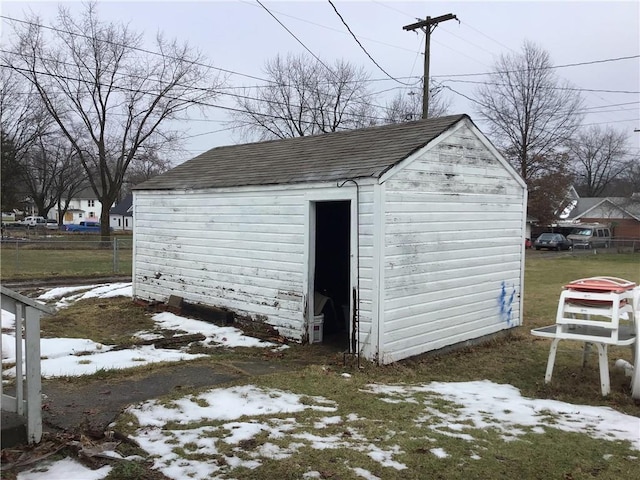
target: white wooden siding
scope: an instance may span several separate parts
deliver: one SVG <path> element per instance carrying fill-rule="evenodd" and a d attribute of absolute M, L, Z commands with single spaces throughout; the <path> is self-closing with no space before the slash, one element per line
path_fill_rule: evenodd
<path fill-rule="evenodd" d="M 303 277 L 304 263 L 304 194 L 300 189 L 287 190 L 270 188 L 259 191 L 135 192 L 135 249 L 134 280 L 136 297 L 151 300 L 164 301 L 172 294 L 180 296 L 189 302 L 226 308 L 276 326 L 283 335 L 298 340 L 304 335 Z"/>
<path fill-rule="evenodd" d="M 384 268 L 382 363 L 389 363 L 403 358 L 493 333 L 519 324 L 523 241 L 523 226 L 525 192 L 522 186 L 470 129 L 462 127 L 419 157 L 390 176 L 385 183 L 384 206 Z"/>
<path fill-rule="evenodd" d="M 305 211 L 309 200 L 304 193 L 313 190 L 313 201 L 322 201 L 322 188 L 318 185 L 290 187 L 286 190 L 270 187 L 249 191 L 236 190 L 188 192 L 135 192 L 135 218 L 134 293 L 136 297 L 148 300 L 164 301 L 172 294 L 180 296 L 189 302 L 222 307 L 266 322 L 277 328 L 282 335 L 299 341 L 305 335 L 304 304 L 305 244 Z M 371 358 L 378 349 L 372 342 L 373 311 L 372 306 L 374 297 L 372 280 L 374 260 L 373 237 L 373 179 L 360 182 L 360 228 L 359 291 L 360 349 L 365 358 Z"/>
<path fill-rule="evenodd" d="M 586 212 L 580 216 L 588 218 L 616 219 L 628 219 L 635 218 L 628 214 L 622 209 L 608 202 L 604 202 L 604 204 L 598 206 Z"/>
<path fill-rule="evenodd" d="M 369 180 L 358 181 L 360 185 L 359 212 L 359 247 L 360 251 L 359 262 L 359 342 L 360 352 L 366 359 L 373 359 L 377 354 L 377 338 L 373 329 L 376 324 L 374 320 L 374 301 L 377 297 L 376 281 L 374 283 L 374 268 L 376 261 L 376 251 L 374 247 L 374 192 L 373 181 Z"/>
<path fill-rule="evenodd" d="M 516 326 L 521 319 L 521 284 L 526 197 L 525 187 L 470 126 L 465 125 L 433 142 L 431 146 L 385 173 L 381 184 L 375 179 L 358 179 L 358 299 L 360 353 L 366 358 L 386 363 Z M 309 259 L 310 201 L 332 200 L 324 194 L 353 199 L 355 186 L 350 182 L 338 189 L 335 183 L 231 188 L 197 191 L 136 191 L 134 197 L 134 295 L 141 299 L 164 301 L 173 293 L 187 301 L 226 308 L 275 326 L 283 335 L 298 341 L 305 337 L 305 298 L 310 280 Z"/>

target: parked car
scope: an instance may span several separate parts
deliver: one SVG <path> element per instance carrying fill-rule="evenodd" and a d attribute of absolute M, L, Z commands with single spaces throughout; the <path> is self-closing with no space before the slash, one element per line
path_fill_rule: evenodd
<path fill-rule="evenodd" d="M 566 238 L 561 234 L 555 233 L 543 233 L 535 240 L 534 245 L 535 249 L 539 250 L 543 248 L 555 250 L 567 250 L 571 249 L 572 245 L 571 241 Z"/>
<path fill-rule="evenodd" d="M 82 221 L 77 224 L 71 224 L 66 226 L 66 231 L 70 232 L 83 233 L 100 233 L 101 229 L 101 225 L 97 222 L 86 221 Z"/>
<path fill-rule="evenodd" d="M 44 217 L 40 216 L 26 216 L 20 223 L 21 226 L 28 227 L 32 227 L 43 226 L 43 228 L 46 224 L 46 220 Z"/>
<path fill-rule="evenodd" d="M 54 219 L 47 219 L 46 222 L 46 229 L 51 230 L 58 230 L 59 228 L 58 222 Z"/>
<path fill-rule="evenodd" d="M 604 247 L 607 248 L 611 245 L 611 234 L 610 229 L 602 225 L 584 225 L 574 229 L 567 237 L 575 247 L 588 248 Z"/>

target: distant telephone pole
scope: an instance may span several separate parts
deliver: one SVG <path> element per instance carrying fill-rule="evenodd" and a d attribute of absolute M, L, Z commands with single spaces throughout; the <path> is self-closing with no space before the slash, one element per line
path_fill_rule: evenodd
<path fill-rule="evenodd" d="M 425 33 L 425 43 L 424 66 L 423 89 L 423 107 L 422 118 L 424 119 L 428 118 L 429 92 L 429 72 L 430 50 L 430 35 L 439 23 L 445 21 L 454 19 L 458 20 L 456 16 L 452 14 L 448 14 L 433 18 L 428 16 L 427 15 L 426 19 L 419 22 L 404 26 L 402 30 L 411 31 L 422 28 Z"/>

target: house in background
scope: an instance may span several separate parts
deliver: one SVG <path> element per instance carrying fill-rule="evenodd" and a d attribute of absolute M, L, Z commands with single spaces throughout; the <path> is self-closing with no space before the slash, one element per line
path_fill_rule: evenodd
<path fill-rule="evenodd" d="M 133 298 L 149 301 L 167 301 L 172 294 L 189 303 L 222 308 L 275 327 L 281 335 L 297 341 L 318 341 L 317 328 L 349 348 L 349 352 L 384 364 L 454 344 L 460 344 L 518 326 L 522 321 L 522 292 L 524 269 L 527 185 L 465 114 L 314 136 L 214 148 L 134 188 L 134 223 Z"/>
<path fill-rule="evenodd" d="M 91 188 L 85 188 L 77 194 L 70 200 L 68 208 L 63 219 L 63 224 L 76 224 L 81 221 L 92 221 L 99 222 L 102 209 L 102 205 Z M 57 220 L 57 204 L 50 211 L 49 217 Z"/>
<path fill-rule="evenodd" d="M 115 231 L 131 231 L 133 228 L 133 194 L 128 194 L 118 203 L 110 209 L 110 227 Z"/>
<path fill-rule="evenodd" d="M 571 200 L 560 216 L 561 220 L 560 225 L 579 223 L 583 224 L 596 223 L 606 224 L 611 228 L 613 237 L 619 239 L 640 240 L 640 194 L 635 194 L 630 197 L 590 197 L 580 198 L 573 188 L 570 192 Z"/>
<path fill-rule="evenodd" d="M 525 234 L 525 238 L 531 240 L 532 238 L 532 234 L 533 226 L 537 224 L 538 223 L 538 219 L 532 216 L 528 215 L 527 215 L 526 219 Z"/>

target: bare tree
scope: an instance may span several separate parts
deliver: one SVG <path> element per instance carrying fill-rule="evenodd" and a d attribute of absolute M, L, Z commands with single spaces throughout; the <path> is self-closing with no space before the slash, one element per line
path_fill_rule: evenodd
<path fill-rule="evenodd" d="M 384 113 L 384 122 L 393 124 L 417 120 L 422 118 L 422 106 L 423 90 L 421 86 L 416 86 L 416 90 L 404 91 L 398 92 L 386 106 Z M 446 115 L 452 100 L 445 98 L 442 94 L 442 87 L 431 85 L 429 92 L 429 117 L 437 117 Z"/>
<path fill-rule="evenodd" d="M 160 34 L 156 39 L 156 55 L 142 49 L 142 36 L 131 31 L 126 25 L 101 22 L 98 17 L 96 3 L 89 3 L 77 19 L 65 7 L 59 9 L 55 30 L 45 30 L 36 16 L 29 18 L 29 23 L 14 24 L 13 31 L 15 38 L 10 54 L 5 54 L 5 62 L 34 86 L 47 110 L 64 135 L 69 140 L 95 194 L 103 206 L 101 214 L 102 238 L 109 238 L 109 210 L 119 193 L 128 166 L 142 147 L 152 145 L 159 149 L 178 140 L 180 133 L 167 129 L 167 121 L 196 104 L 202 104 L 215 96 L 219 81 L 210 77 L 212 71 L 203 65 L 204 59 L 187 45 L 165 40 Z"/>
<path fill-rule="evenodd" d="M 530 42 L 525 42 L 522 47 L 522 52 L 500 56 L 493 67 L 492 82 L 478 88 L 476 92 L 477 112 L 481 118 L 487 122 L 490 136 L 527 183 L 532 180 L 560 167 L 549 163 L 561 158 L 554 154 L 573 135 L 581 121 L 579 112 L 582 102 L 581 96 L 566 82 L 561 81 L 555 73 L 549 54 L 540 47 Z"/>
<path fill-rule="evenodd" d="M 578 183 L 577 188 L 581 196 L 596 197 L 603 195 L 614 180 L 621 176 L 631 167 L 631 163 L 627 156 L 629 152 L 627 145 L 628 137 L 624 132 L 618 131 L 610 127 L 604 128 L 597 126 L 592 126 L 579 132 L 574 140 L 569 144 L 576 178 Z"/>
<path fill-rule="evenodd" d="M 38 142 L 39 138 L 50 130 L 53 120 L 40 100 L 36 90 L 29 82 L 25 82 L 21 75 L 7 68 L 2 68 L 0 72 L 0 117 L 1 127 L 7 141 L 12 143 L 16 156 L 20 157 L 29 147 Z"/>
<path fill-rule="evenodd" d="M 55 174 L 53 178 L 53 190 L 55 197 L 55 203 L 57 211 L 58 224 L 61 226 L 72 199 L 81 191 L 87 187 L 87 180 L 82 166 L 79 162 L 74 147 L 63 137 L 59 137 L 56 142 L 52 143 L 49 147 L 49 154 L 56 162 Z"/>
<path fill-rule="evenodd" d="M 126 194 L 130 193 L 132 188 L 136 185 L 167 171 L 171 168 L 171 163 L 168 159 L 163 157 L 155 150 L 152 149 L 147 151 L 142 152 L 133 159 L 127 172 L 119 200 L 121 200 Z"/>
<path fill-rule="evenodd" d="M 630 197 L 635 195 L 636 201 L 640 201 L 640 159 L 636 154 L 635 158 L 631 158 L 628 162 L 628 168 L 617 178 L 610 185 L 607 194 L 611 195 L 624 196 Z"/>
<path fill-rule="evenodd" d="M 2 206 L 5 210 L 22 206 L 29 193 L 29 188 L 22 182 L 25 172 L 25 159 L 30 149 L 37 145 L 38 140 L 49 132 L 53 121 L 46 111 L 33 87 L 9 69 L 0 69 L 0 133 L 2 140 L 2 172 L 1 176 Z"/>
<path fill-rule="evenodd" d="M 10 138 L 5 133 L 3 129 L 0 132 L 1 143 L 0 147 L 1 157 L 0 178 L 1 182 L 0 191 L 1 198 L 0 203 L 2 211 L 10 211 L 21 206 L 21 202 L 24 198 L 25 194 L 23 187 L 19 181 L 22 171 L 16 155 L 16 151 Z"/>
<path fill-rule="evenodd" d="M 39 215 L 47 217 L 49 212 L 56 202 L 57 196 L 57 192 L 55 191 L 56 179 L 59 175 L 60 162 L 55 150 L 49 148 L 51 144 L 49 136 L 41 136 L 36 144 L 32 145 L 21 158 L 21 167 L 22 179 L 27 189 L 29 197 L 35 206 Z"/>
<path fill-rule="evenodd" d="M 368 88 L 369 75 L 362 69 L 342 60 L 337 61 L 329 68 L 326 63 L 307 56 L 290 54 L 285 58 L 278 56 L 266 62 L 264 71 L 270 82 L 266 85 L 254 89 L 238 100 L 238 108 L 242 111 L 233 115 L 233 123 L 241 128 L 246 136 L 267 139 L 296 137 L 356 128 L 374 124 L 377 120 L 375 108 L 370 102 L 372 96 Z"/>

